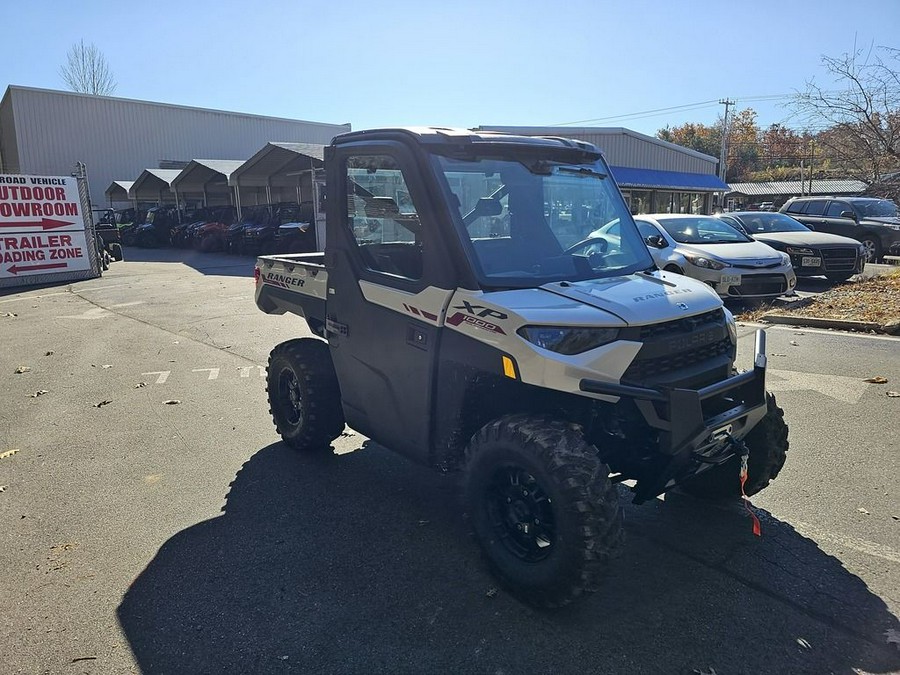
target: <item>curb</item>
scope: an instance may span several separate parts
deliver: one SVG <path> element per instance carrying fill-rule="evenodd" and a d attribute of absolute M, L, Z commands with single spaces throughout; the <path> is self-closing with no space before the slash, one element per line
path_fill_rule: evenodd
<path fill-rule="evenodd" d="M 789 314 L 766 314 L 759 319 L 767 323 L 820 328 L 826 328 L 849 331 L 885 333 L 892 335 L 900 334 L 900 323 L 883 324 L 851 320 L 841 320 L 818 317 L 812 317 Z"/>

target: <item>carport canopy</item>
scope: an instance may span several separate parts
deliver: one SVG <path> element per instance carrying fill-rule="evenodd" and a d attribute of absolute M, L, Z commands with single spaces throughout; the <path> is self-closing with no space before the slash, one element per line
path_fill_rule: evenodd
<path fill-rule="evenodd" d="M 229 185 L 230 176 L 236 169 L 245 163 L 243 160 L 219 160 L 195 159 L 190 161 L 186 167 L 180 171 L 171 184 L 173 189 L 180 195 L 189 194 L 202 194 L 206 204 L 208 196 L 227 197 L 231 200 L 231 189 Z"/>
<path fill-rule="evenodd" d="M 112 182 L 110 186 L 106 189 L 105 194 L 110 204 L 117 202 L 126 202 L 130 201 L 129 192 L 134 184 L 134 181 L 124 181 L 118 180 Z"/>
<path fill-rule="evenodd" d="M 181 173 L 181 169 L 152 169 L 148 168 L 142 172 L 128 191 L 129 198 L 138 201 L 155 201 L 160 203 L 170 200 L 175 202 L 175 194 L 172 188 L 172 181 Z"/>
<path fill-rule="evenodd" d="M 324 145 L 304 143 L 280 142 L 270 142 L 232 173 L 228 183 L 233 186 L 259 187 L 270 186 L 297 186 L 296 176 L 302 172 L 324 167 Z"/>

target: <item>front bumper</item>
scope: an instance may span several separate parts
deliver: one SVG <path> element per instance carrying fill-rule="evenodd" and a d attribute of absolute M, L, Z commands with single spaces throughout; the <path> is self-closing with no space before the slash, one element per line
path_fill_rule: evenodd
<path fill-rule="evenodd" d="M 766 335 L 762 329 L 756 332 L 754 369 L 698 389 L 656 389 L 624 385 L 588 379 L 581 379 L 580 390 L 591 393 L 615 396 L 633 400 L 648 426 L 659 432 L 659 450 L 663 465 L 648 478 L 641 478 L 634 489 L 636 504 L 651 499 L 706 468 L 725 462 L 734 454 L 732 439 L 743 439 L 766 414 L 767 404 L 765 387 L 766 355 Z"/>
<path fill-rule="evenodd" d="M 729 266 L 721 270 L 715 270 L 693 266 L 688 261 L 685 266 L 685 274 L 706 283 L 722 298 L 771 298 L 792 293 L 796 285 L 796 275 L 790 265 L 780 265 L 769 268 L 749 268 Z"/>

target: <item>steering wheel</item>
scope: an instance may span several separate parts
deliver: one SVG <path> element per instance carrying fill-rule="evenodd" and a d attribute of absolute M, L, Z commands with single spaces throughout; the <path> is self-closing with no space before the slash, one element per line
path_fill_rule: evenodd
<path fill-rule="evenodd" d="M 572 245 L 563 251 L 564 254 L 570 254 L 574 255 L 578 252 L 591 246 L 596 245 L 598 250 L 589 251 L 589 255 L 601 255 L 607 252 L 608 246 L 608 242 L 605 238 L 589 236 L 589 237 Z"/>

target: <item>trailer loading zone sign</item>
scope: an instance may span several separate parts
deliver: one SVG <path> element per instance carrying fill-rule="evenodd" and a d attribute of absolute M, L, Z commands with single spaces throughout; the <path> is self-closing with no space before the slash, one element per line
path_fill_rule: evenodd
<path fill-rule="evenodd" d="M 23 175 L 0 175 L 0 280 L 65 272 L 90 271 L 92 266 L 76 178 Z"/>

